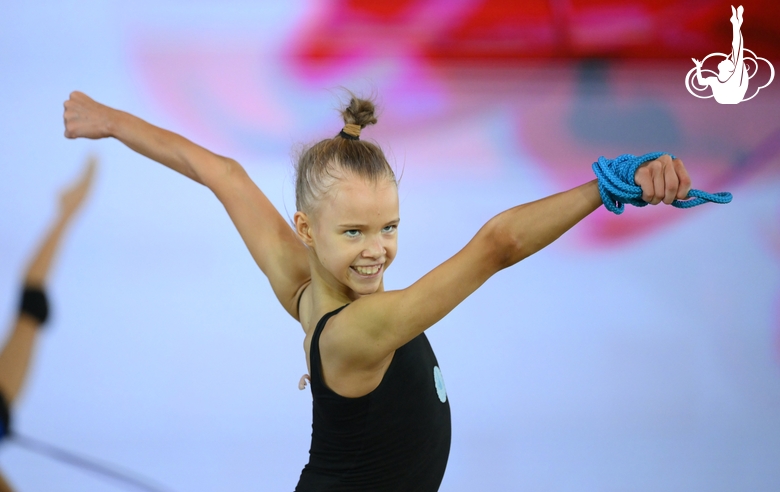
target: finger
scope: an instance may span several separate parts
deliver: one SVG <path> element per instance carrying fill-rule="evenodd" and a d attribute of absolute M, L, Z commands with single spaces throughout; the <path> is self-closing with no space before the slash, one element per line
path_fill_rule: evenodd
<path fill-rule="evenodd" d="M 91 188 L 94 178 L 97 165 L 97 157 L 92 153 L 88 158 L 84 179 L 84 185 L 86 189 Z"/>
<path fill-rule="evenodd" d="M 665 191 L 663 167 L 659 159 L 657 165 L 650 168 L 652 176 L 653 188 L 653 195 L 650 202 L 652 205 L 656 205 L 663 200 Z"/>
<path fill-rule="evenodd" d="M 86 165 L 88 169 L 90 174 L 93 174 L 95 170 L 99 163 L 99 159 L 96 154 L 92 153 L 90 154 L 89 154 L 87 158 Z"/>
<path fill-rule="evenodd" d="M 69 121 L 69 118 L 65 117 L 64 120 L 64 124 L 65 128 L 64 135 L 65 137 L 70 139 L 75 138 L 75 134 Z"/>
<path fill-rule="evenodd" d="M 648 203 L 652 200 L 653 192 L 653 188 L 652 179 L 647 164 L 647 162 L 639 167 L 635 173 L 634 179 L 636 184 L 642 188 L 642 199 Z"/>
<path fill-rule="evenodd" d="M 691 179 L 681 159 L 674 159 L 673 162 L 674 168 L 678 178 L 679 184 L 677 192 L 677 199 L 683 199 L 687 198 L 690 191 L 692 187 Z"/>
<path fill-rule="evenodd" d="M 90 184 L 94 175 L 95 165 L 94 159 L 91 155 L 88 159 L 86 164 L 83 169 L 80 177 L 78 186 L 89 187 Z"/>
<path fill-rule="evenodd" d="M 663 170 L 664 186 L 664 195 L 663 202 L 666 204 L 671 204 L 676 197 L 679 185 L 679 180 L 673 162 L 669 162 L 669 164 L 664 166 Z"/>
<path fill-rule="evenodd" d="M 649 201 L 650 197 L 653 193 L 652 185 L 648 186 L 647 184 L 650 180 L 650 175 L 647 170 L 647 164 L 641 164 L 634 174 L 634 183 L 638 186 L 642 188 L 642 200 Z"/>

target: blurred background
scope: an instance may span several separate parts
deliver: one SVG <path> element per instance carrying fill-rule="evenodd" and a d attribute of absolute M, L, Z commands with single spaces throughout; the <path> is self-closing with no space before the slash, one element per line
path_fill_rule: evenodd
<path fill-rule="evenodd" d="M 175 491 L 292 490 L 309 455 L 311 392 L 296 389 L 305 368 L 301 327 L 282 310 L 221 206 L 208 190 L 113 142 L 64 139 L 61 104 L 75 89 L 239 160 L 286 218 L 295 212 L 292 164 L 296 149 L 338 133 L 340 87 L 377 96 L 380 123 L 363 134 L 381 144 L 402 178 L 399 254 L 385 281 L 388 288 L 404 288 L 459 250 L 488 219 L 503 210 L 592 180 L 591 163 L 600 156 L 666 151 L 683 158 L 697 189 L 733 192 L 733 203 L 680 210 L 664 206 L 628 209 L 619 217 L 600 209 L 547 249 L 498 275 L 428 332 L 443 371 L 453 412 L 453 448 L 441 491 L 771 491 L 780 484 L 780 112 L 780 81 L 775 81 L 750 100 L 734 106 L 692 96 L 684 85 L 693 59 L 731 51 L 730 3 L 724 1 L 506 0 L 287 1 L 3 1 L 0 19 L 0 153 L 0 318 L 6 327 L 13 321 L 24 264 L 55 213 L 58 190 L 73 179 L 90 151 L 103 161 L 92 194 L 66 239 L 50 284 L 53 318 L 40 340 L 25 392 L 13 411 L 17 431 L 143 474 Z M 0 448 L 0 469 L 17 491 L 125 490 L 115 484 L 5 443 Z M 780 68 L 780 8 L 775 1 L 745 0 L 744 46 Z M 760 65 L 747 93 L 770 79 L 766 64 Z"/>

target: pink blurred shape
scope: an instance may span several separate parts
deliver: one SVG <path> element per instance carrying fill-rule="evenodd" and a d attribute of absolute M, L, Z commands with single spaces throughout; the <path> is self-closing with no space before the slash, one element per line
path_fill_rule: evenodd
<path fill-rule="evenodd" d="M 204 39 L 199 31 L 175 39 L 162 35 L 138 34 L 130 46 L 138 72 L 152 98 L 198 138 L 240 154 L 284 151 L 301 137 L 338 122 L 334 116 L 305 111 L 311 97 L 323 97 L 322 88 L 351 82 L 362 75 L 376 77 L 381 106 L 388 108 L 374 134 L 382 142 L 403 141 L 416 166 L 435 172 L 447 169 L 484 176 L 497 176 L 503 166 L 534 165 L 557 187 L 571 187 L 593 178 L 590 165 L 597 157 L 666 150 L 684 159 L 697 188 L 712 192 L 733 191 L 738 202 L 738 186 L 750 180 L 778 173 L 777 157 L 780 152 L 780 97 L 776 86 L 761 94 L 759 102 L 727 108 L 695 99 L 685 92 L 683 78 L 689 67 L 671 60 L 685 50 L 720 43 L 713 6 L 679 5 L 674 2 L 572 2 L 433 1 L 405 0 L 397 2 L 324 2 L 292 32 L 289 43 L 275 52 L 262 49 L 263 41 Z M 593 245 L 618 244 L 720 205 L 705 205 L 687 212 L 660 206 L 615 217 L 600 211 L 592 216 L 580 236 Z M 603 62 L 571 62 L 572 57 L 659 58 L 655 63 Z M 761 1 L 751 8 L 760 26 L 759 15 L 773 12 L 777 4 Z M 673 32 L 657 27 L 672 18 L 683 19 Z M 496 117 L 499 127 L 484 125 Z"/>

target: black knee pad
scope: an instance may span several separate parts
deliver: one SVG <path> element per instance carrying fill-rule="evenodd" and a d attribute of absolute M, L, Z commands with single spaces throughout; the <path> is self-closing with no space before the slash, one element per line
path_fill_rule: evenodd
<path fill-rule="evenodd" d="M 11 432 L 10 428 L 11 420 L 10 408 L 4 394 L 0 390 L 0 440 L 9 435 Z"/>
<path fill-rule="evenodd" d="M 49 312 L 49 306 L 46 294 L 42 288 L 29 286 L 25 286 L 20 303 L 19 312 L 27 314 L 33 317 L 42 325 L 45 323 L 48 318 Z"/>

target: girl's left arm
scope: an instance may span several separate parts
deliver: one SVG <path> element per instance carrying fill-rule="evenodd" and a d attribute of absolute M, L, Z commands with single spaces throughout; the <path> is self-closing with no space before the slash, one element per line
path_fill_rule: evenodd
<path fill-rule="evenodd" d="M 512 208 L 492 218 L 462 250 L 406 289 L 375 294 L 360 299 L 339 315 L 341 320 L 339 333 L 332 331 L 328 340 L 341 349 L 343 359 L 368 366 L 381 360 L 437 322 L 475 291 L 494 274 L 530 256 L 550 244 L 588 215 L 597 209 L 602 203 L 597 181 L 593 180 L 570 190 Z M 635 173 L 635 182 L 643 189 L 643 199 L 649 204 L 667 203 L 687 197 L 691 187 L 691 182 L 681 160 L 664 155 L 643 165 Z"/>
<path fill-rule="evenodd" d="M 510 209 L 494 218 L 499 244 L 515 245 L 504 249 L 507 255 L 504 268 L 512 265 L 532 255 L 550 244 L 597 208 L 603 203 L 596 179 L 574 189 Z M 637 185 L 642 188 L 644 201 L 652 205 L 661 203 L 670 204 L 676 199 L 685 199 L 691 188 L 691 181 L 681 159 L 673 159 L 668 155 L 662 155 L 657 159 L 642 165 L 637 169 L 634 179 Z"/>

